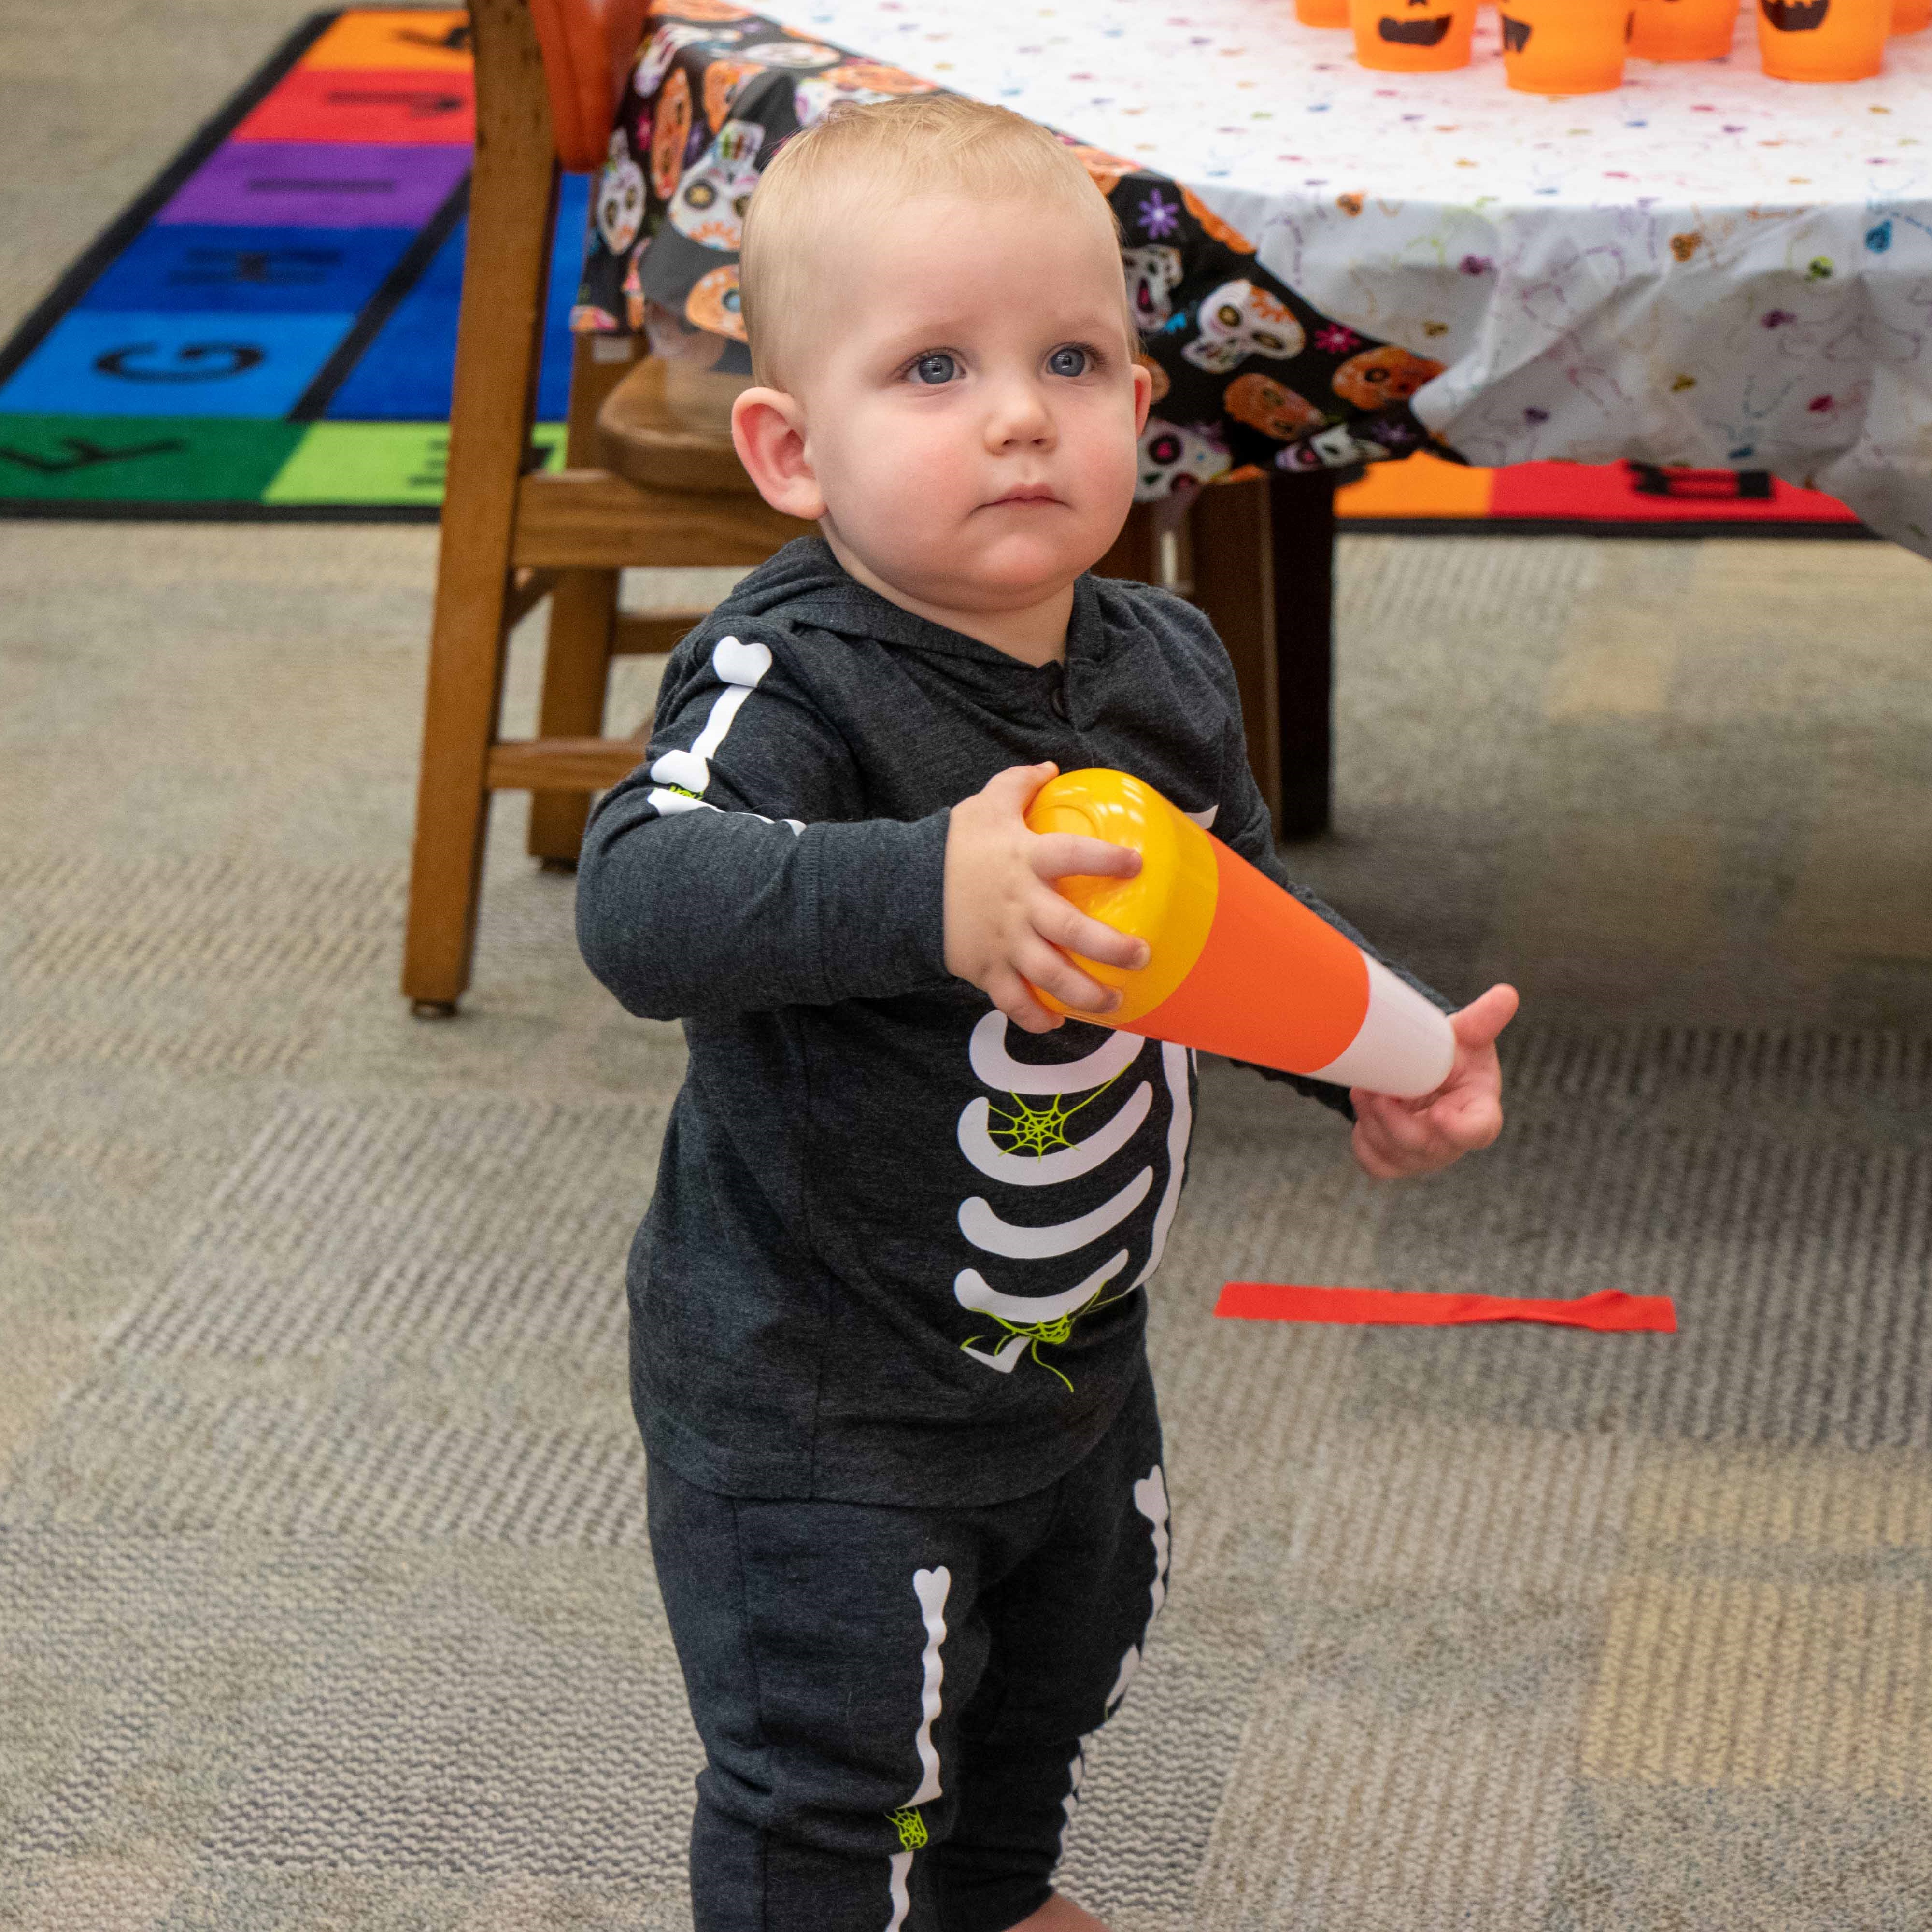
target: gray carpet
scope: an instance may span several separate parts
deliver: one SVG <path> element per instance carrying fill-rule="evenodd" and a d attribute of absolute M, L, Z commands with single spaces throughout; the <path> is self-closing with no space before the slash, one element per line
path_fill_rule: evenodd
<path fill-rule="evenodd" d="M 1528 1002 L 1509 1042 L 1510 1130 L 1491 1155 L 1426 1186 L 1378 1189 L 1355 1173 L 1328 1117 L 1240 1075 L 1210 1070 L 1194 1182 L 1154 1302 L 1154 1348 L 1172 1439 L 1174 1583 L 1144 1672 L 1095 1756 L 1066 1881 L 1123 1932 L 1667 1932 L 1922 1927 L 1932 1871 L 1932 1400 L 1927 1397 L 1932 1010 L 1912 828 L 1924 829 L 1925 566 L 1888 552 L 1792 547 L 1349 540 L 1343 550 L 1342 790 L 1337 835 L 1296 854 L 1307 874 L 1454 989 L 1508 968 Z M 9 1231 L 0 1289 L 0 1924 L 76 1932 L 678 1927 L 693 1744 L 644 1547 L 640 1458 L 623 1396 L 621 1262 L 682 1060 L 675 1029 L 627 1021 L 585 975 L 569 943 L 569 886 L 520 858 L 518 802 L 499 807 L 476 992 L 454 1025 L 412 1023 L 393 992 L 431 538 L 426 531 L 89 529 L 0 530 L 0 605 L 10 706 L 0 720 L 0 1194 Z M 1216 1324 L 1208 1311 L 1228 1276 L 1570 1294 L 1612 1285 L 1676 1296 L 1682 1333 L 1618 1339 L 1523 1330 L 1382 1333 Z M 1755 569 L 1780 587 L 1759 615 L 1754 688 L 1720 674 L 1737 584 Z M 1806 682 L 1820 634 L 1855 596 L 1864 683 Z M 648 707 L 650 667 L 629 664 L 617 717 Z M 519 640 L 511 705 L 530 705 L 531 640 Z M 1678 619 L 1664 668 L 1648 596 Z M 1872 797 L 1918 814 L 1874 836 Z"/>
<path fill-rule="evenodd" d="M 1427 1185 L 1381 1190 L 1357 1175 L 1330 1119 L 1243 1076 L 1210 1070 L 1191 1191 L 1152 1306 L 1177 1511 L 1172 1592 L 1135 1691 L 1095 1752 L 1066 1882 L 1126 1932 L 1923 1932 L 1932 1893 L 1932 574 L 1876 546 L 1348 539 L 1343 545 L 1338 830 L 1294 862 L 1372 932 L 1459 994 L 1509 976 L 1527 1003 L 1507 1042 L 1510 1126 L 1492 1154 Z M 98 527 L 0 526 L 0 1925 L 28 1932 L 626 1932 L 686 1927 L 682 1838 L 695 1754 L 642 1542 L 641 1464 L 623 1393 L 620 1264 L 682 1063 L 676 1029 L 628 1021 L 584 973 L 569 940 L 569 887 L 520 857 L 520 802 L 499 806 L 475 992 L 454 1025 L 412 1023 L 394 991 L 434 536 L 423 530 Z M 0 16 L 4 290 L 23 302 L 298 12 L 264 0 L 164 0 Z M 1680 1335 L 1612 1338 L 1525 1330 L 1382 1333 L 1215 1324 L 1208 1310 L 1228 1276 L 1568 1294 L 1611 1286 L 1676 1295 Z M 649 708 L 650 667 L 628 664 L 614 712 L 626 725 Z M 512 725 L 531 709 L 530 638 L 512 665 Z M 118 121 L 83 118 L 110 84 L 136 88 Z"/>

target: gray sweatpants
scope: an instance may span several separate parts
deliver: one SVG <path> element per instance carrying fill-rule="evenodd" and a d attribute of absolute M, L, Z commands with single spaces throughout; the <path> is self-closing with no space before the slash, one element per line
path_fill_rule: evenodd
<path fill-rule="evenodd" d="M 698 1780 L 691 1869 L 696 1932 L 1004 1932 L 1044 1903 L 1081 1776 L 1082 1739 L 1113 1712 L 1138 1664 L 1148 1626 L 1165 1594 L 1169 1538 L 1159 1424 L 1150 1382 L 1144 1376 L 1105 1436 L 1065 1477 L 1039 1492 L 998 1505 L 941 1509 L 732 1498 L 697 1488 L 656 1462 L 649 1472 L 650 1528 L 658 1577 L 708 1764 Z"/>

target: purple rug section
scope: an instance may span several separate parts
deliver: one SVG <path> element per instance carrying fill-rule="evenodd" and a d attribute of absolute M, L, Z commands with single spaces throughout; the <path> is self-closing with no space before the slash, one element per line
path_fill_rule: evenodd
<path fill-rule="evenodd" d="M 418 228 L 430 219 L 470 166 L 470 150 L 460 146 L 422 144 L 355 145 L 340 143 L 231 142 L 217 152 L 156 217 L 158 223 L 336 228 Z"/>

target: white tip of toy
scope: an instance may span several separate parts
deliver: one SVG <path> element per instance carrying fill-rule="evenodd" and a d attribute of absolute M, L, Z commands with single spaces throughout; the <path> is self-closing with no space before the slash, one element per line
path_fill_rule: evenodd
<path fill-rule="evenodd" d="M 1309 1077 L 1407 1100 L 1432 1093 L 1447 1078 L 1455 1058 L 1455 1039 L 1447 1016 L 1378 962 L 1368 958 L 1369 1004 L 1355 1038 L 1337 1058 Z"/>

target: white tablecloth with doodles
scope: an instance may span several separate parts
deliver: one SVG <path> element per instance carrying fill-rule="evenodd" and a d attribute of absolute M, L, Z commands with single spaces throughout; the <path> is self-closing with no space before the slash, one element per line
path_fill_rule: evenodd
<path fill-rule="evenodd" d="M 1325 314 L 1447 366 L 1411 400 L 1416 414 L 1456 452 L 1483 465 L 1562 458 L 1759 469 L 1840 497 L 1882 534 L 1932 556 L 1932 31 L 1889 43 L 1884 74 L 1864 82 L 1814 86 L 1769 80 L 1758 70 L 1754 19 L 1744 13 L 1728 62 L 1666 64 L 1632 61 L 1617 92 L 1546 100 L 1504 88 L 1494 10 L 1480 18 L 1473 65 L 1449 74 L 1388 76 L 1359 68 L 1346 34 L 1304 28 L 1281 0 L 978 0 L 965 8 L 920 0 L 784 0 L 771 10 L 788 25 L 1019 112 L 1178 181 L 1257 246 L 1258 262 Z"/>

